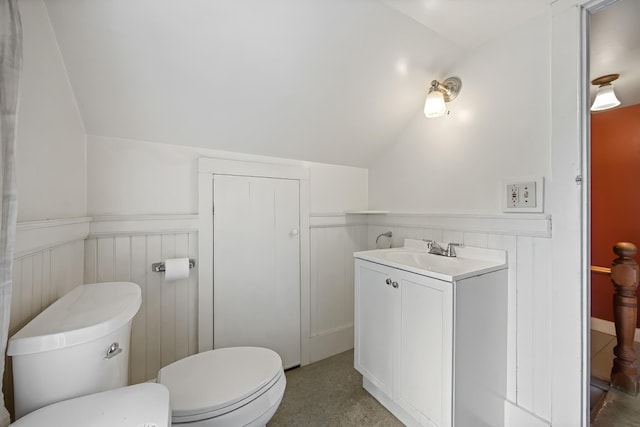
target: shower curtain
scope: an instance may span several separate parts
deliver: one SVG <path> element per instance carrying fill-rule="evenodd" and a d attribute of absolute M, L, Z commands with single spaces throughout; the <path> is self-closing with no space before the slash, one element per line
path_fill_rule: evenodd
<path fill-rule="evenodd" d="M 0 0 L 0 193 L 1 197 L 0 218 L 0 378 L 4 375 L 6 343 L 7 344 L 11 302 L 13 256 L 17 214 L 17 205 L 15 164 L 16 124 L 18 97 L 19 78 L 22 59 L 22 45 L 21 22 L 17 4 L 18 0 Z M 4 397 L 0 387 L 0 427 L 5 427 L 9 425 L 9 414 L 4 404 Z"/>

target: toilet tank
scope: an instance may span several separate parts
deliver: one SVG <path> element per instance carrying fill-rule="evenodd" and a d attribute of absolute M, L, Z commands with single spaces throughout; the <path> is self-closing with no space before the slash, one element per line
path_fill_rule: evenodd
<path fill-rule="evenodd" d="M 16 418 L 55 402 L 128 385 L 128 369 L 131 323 L 141 304 L 141 292 L 138 284 L 127 282 L 107 282 L 92 284 L 80 285 L 53 303 L 9 339 L 6 353 L 12 357 L 15 411 Z"/>

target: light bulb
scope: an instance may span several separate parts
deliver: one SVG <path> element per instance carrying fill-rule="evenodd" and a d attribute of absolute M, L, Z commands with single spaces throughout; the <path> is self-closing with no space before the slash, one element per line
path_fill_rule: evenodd
<path fill-rule="evenodd" d="M 446 105 L 444 99 L 443 93 L 438 90 L 432 90 L 427 96 L 424 109 L 424 113 L 427 118 L 434 118 L 443 116 L 446 111 Z"/>

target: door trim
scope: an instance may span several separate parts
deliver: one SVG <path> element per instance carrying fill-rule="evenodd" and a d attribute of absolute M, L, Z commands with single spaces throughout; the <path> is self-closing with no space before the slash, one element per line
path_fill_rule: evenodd
<path fill-rule="evenodd" d="M 308 364 L 310 359 L 309 351 L 310 311 L 310 259 L 309 194 L 309 169 L 303 166 L 264 163 L 208 158 L 199 158 L 198 163 L 198 186 L 199 236 L 198 240 L 199 254 L 198 285 L 198 351 L 201 352 L 213 349 L 213 204 L 213 174 L 258 177 L 299 180 L 300 196 L 300 296 L 301 364 Z"/>

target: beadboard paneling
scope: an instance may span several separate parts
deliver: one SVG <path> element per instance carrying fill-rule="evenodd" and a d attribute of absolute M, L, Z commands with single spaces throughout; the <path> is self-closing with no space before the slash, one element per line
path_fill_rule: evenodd
<path fill-rule="evenodd" d="M 155 378 L 159 369 L 177 360 L 197 352 L 197 262 L 188 279 L 173 281 L 164 281 L 164 274 L 151 271 L 151 264 L 165 259 L 182 257 L 197 258 L 197 233 L 193 231 L 175 232 L 159 234 L 140 234 L 134 231 L 129 236 L 112 228 L 113 235 L 90 236 L 85 243 L 85 283 L 108 281 L 129 281 L 139 284 L 142 292 L 142 306 L 133 321 L 131 347 L 130 380 L 132 384 L 146 381 Z"/>
<path fill-rule="evenodd" d="M 310 292 L 311 313 L 310 330 L 310 363 L 353 348 L 354 286 L 354 271 L 353 252 L 366 249 L 367 225 L 349 225 L 343 221 L 335 221 L 335 217 L 313 217 L 310 238 L 311 269 Z"/>
<path fill-rule="evenodd" d="M 83 266 L 84 240 L 75 240 L 35 252 L 29 251 L 27 255 L 14 259 L 13 274 L 13 284 L 9 336 L 16 332 L 29 321 L 61 296 L 83 283 Z"/>

